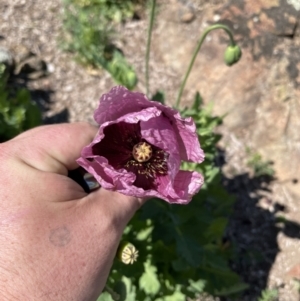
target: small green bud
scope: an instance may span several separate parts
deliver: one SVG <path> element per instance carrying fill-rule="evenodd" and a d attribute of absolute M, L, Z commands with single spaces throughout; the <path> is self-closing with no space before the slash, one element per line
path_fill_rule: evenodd
<path fill-rule="evenodd" d="M 225 52 L 224 56 L 224 60 L 226 64 L 226 65 L 230 66 L 238 62 L 242 55 L 242 52 L 239 46 L 238 45 L 230 46 L 232 45 L 228 46 Z"/>
<path fill-rule="evenodd" d="M 136 249 L 134 245 L 129 242 L 125 241 L 122 241 L 119 246 L 118 248 L 116 257 L 122 262 L 125 264 L 132 264 L 136 261 L 137 261 L 138 254 L 138 250 Z"/>
<path fill-rule="evenodd" d="M 126 74 L 126 79 L 125 84 L 126 82 L 126 87 L 131 90 L 132 89 L 136 86 L 137 82 L 137 78 L 136 73 L 132 70 L 128 70 Z"/>

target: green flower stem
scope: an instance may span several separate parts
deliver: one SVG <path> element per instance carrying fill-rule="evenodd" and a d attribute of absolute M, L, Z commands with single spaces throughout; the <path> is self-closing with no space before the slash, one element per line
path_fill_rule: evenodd
<path fill-rule="evenodd" d="M 154 20 L 155 10 L 156 0 L 152 0 L 150 20 L 148 28 L 148 34 L 146 50 L 146 58 L 145 63 L 146 61 L 145 72 L 145 76 L 146 90 L 146 94 L 148 98 L 149 96 L 149 62 L 150 52 L 151 38 Z"/>
<path fill-rule="evenodd" d="M 120 300 L 120 295 L 118 294 L 106 284 L 104 288 L 104 290 L 108 292 L 111 296 L 114 301 L 116 301 Z"/>
<path fill-rule="evenodd" d="M 176 102 L 176 107 L 178 110 L 183 91 L 187 80 L 190 73 L 195 60 L 198 53 L 207 35 L 212 31 L 216 29 L 222 29 L 229 35 L 230 41 L 230 46 L 236 46 L 233 35 L 229 28 L 227 26 L 220 24 L 216 24 L 207 28 L 202 35 L 199 41 L 195 50 L 188 68 L 179 90 Z"/>

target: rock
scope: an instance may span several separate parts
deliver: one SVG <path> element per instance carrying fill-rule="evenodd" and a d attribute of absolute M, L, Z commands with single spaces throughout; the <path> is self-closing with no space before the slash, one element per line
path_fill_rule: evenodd
<path fill-rule="evenodd" d="M 180 21 L 184 23 L 188 23 L 192 22 L 195 18 L 195 14 L 191 8 L 189 7 L 185 7 L 185 9 L 181 11 L 180 12 Z"/>
<path fill-rule="evenodd" d="M 192 22 L 195 18 L 196 17 L 195 10 L 193 6 L 193 3 L 190 2 L 185 0 L 171 0 L 171 4 L 169 4 L 169 6 L 171 14 L 171 18 L 177 18 L 180 22 L 184 23 L 188 23 Z"/>
<path fill-rule="evenodd" d="M 288 276 L 300 280 L 300 263 L 298 263 L 294 265 L 287 273 Z"/>
<path fill-rule="evenodd" d="M 30 79 L 37 79 L 42 77 L 46 75 L 47 73 L 47 65 L 44 60 L 43 60 L 34 54 L 32 53 L 24 53 L 24 55 L 21 60 L 20 60 L 16 66 L 14 73 L 17 75 L 21 74 L 26 77 Z"/>
<path fill-rule="evenodd" d="M 53 73 L 55 71 L 55 67 L 54 64 L 50 63 L 48 63 L 47 66 L 47 70 L 49 73 Z"/>
<path fill-rule="evenodd" d="M 3 47 L 0 47 L 0 64 L 4 64 L 6 66 L 6 70 L 10 73 L 14 66 L 14 61 L 12 53 L 7 49 Z"/>

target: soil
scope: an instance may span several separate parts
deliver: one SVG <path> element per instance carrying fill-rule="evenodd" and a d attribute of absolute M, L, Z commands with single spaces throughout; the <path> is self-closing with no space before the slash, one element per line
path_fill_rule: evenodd
<path fill-rule="evenodd" d="M 150 90 L 153 95 L 158 90 L 163 90 L 170 105 L 174 104 L 176 93 L 200 34 L 207 25 L 219 22 L 231 27 L 243 51 L 242 61 L 230 68 L 221 61 L 228 40 L 223 32 L 213 32 L 207 38 L 196 61 L 183 96 L 183 105 L 188 105 L 196 91 L 200 91 L 206 103 L 214 101 L 214 114 L 227 114 L 223 125 L 217 130 L 224 136 L 219 146 L 220 151 L 219 162 L 224 175 L 223 184 L 238 198 L 227 231 L 227 240 L 235 246 L 237 256 L 231 266 L 250 286 L 241 299 L 247 301 L 257 300 L 266 288 L 278 290 L 278 301 L 299 301 L 300 259 L 300 186 L 298 182 L 300 163 L 300 106 L 299 102 L 300 96 L 300 6 L 298 1 L 272 0 L 216 0 L 212 1 L 196 0 L 160 0 L 153 36 L 150 66 Z M 92 116 L 101 95 L 115 85 L 108 73 L 101 71 L 95 73 L 75 63 L 71 54 L 62 52 L 59 40 L 62 30 L 62 5 L 60 0 L 43 1 L 39 0 L 0 0 L 0 46 L 9 49 L 19 66 L 30 58 L 34 70 L 30 76 L 18 73 L 13 84 L 27 87 L 42 110 L 45 123 L 85 121 L 93 122 Z M 144 65 L 147 25 L 145 12 L 140 17 L 119 26 L 115 42 L 138 73 L 139 81 L 136 90 L 145 92 Z M 275 172 L 275 177 L 257 176 L 247 162 L 256 153 L 263 155 L 263 159 L 272 161 Z"/>

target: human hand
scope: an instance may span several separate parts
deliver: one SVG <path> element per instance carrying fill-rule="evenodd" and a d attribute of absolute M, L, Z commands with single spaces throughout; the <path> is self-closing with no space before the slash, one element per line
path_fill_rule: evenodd
<path fill-rule="evenodd" d="M 56 300 L 96 300 L 105 285 L 124 227 L 144 200 L 100 189 L 88 194 L 74 181 L 68 177 L 68 171 L 78 167 L 76 160 L 80 155 L 81 149 L 91 141 L 98 130 L 87 123 L 74 123 L 39 127 L 26 132 L 7 142 L 0 145 L 0 300 Z"/>

